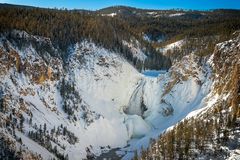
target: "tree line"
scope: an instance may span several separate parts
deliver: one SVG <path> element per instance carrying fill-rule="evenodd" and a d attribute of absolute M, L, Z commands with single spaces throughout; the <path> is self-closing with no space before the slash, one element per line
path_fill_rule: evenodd
<path fill-rule="evenodd" d="M 128 41 L 132 38 L 137 38 L 137 35 L 131 30 L 129 25 L 127 21 L 125 21 L 120 18 L 115 18 L 103 16 L 90 12 L 82 12 L 77 10 L 73 10 L 69 11 L 68 10 L 46 9 L 37 8 L 19 7 L 12 7 L 1 5 L 0 16 L 0 33 L 10 31 L 14 29 L 23 30 L 31 34 L 36 35 L 42 36 L 50 38 L 53 43 L 53 45 L 61 50 L 66 54 L 61 57 L 65 58 L 67 53 L 67 49 L 72 45 L 83 40 L 88 40 L 93 42 L 98 45 L 106 48 L 112 51 L 119 53 L 128 60 L 134 65 L 137 66 L 139 62 L 132 63 L 136 60 L 128 47 L 124 46 L 122 43 L 123 40 Z M 149 59 L 155 58 L 155 60 L 150 60 L 154 63 L 155 62 L 159 63 L 163 62 L 168 59 L 163 56 L 149 56 Z M 149 49 L 153 50 L 151 46 L 148 46 L 145 52 L 149 54 L 156 54 L 150 52 Z M 146 44 L 143 44 L 143 49 Z M 157 64 L 151 64 L 154 66 Z"/>

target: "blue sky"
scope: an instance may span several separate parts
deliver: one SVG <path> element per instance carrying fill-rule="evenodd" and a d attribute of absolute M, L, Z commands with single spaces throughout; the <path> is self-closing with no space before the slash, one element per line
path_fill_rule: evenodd
<path fill-rule="evenodd" d="M 191 9 L 197 9 L 201 10 L 210 9 L 223 8 L 240 9 L 240 0 L 0 0 L 0 3 L 8 3 L 13 4 L 28 5 L 49 8 L 53 8 L 55 7 L 60 8 L 65 7 L 63 8 L 74 9 L 87 9 L 94 10 L 99 9 L 110 6 L 117 5 L 123 5 L 135 7 L 139 8 L 160 9 L 170 9 L 174 8 Z"/>

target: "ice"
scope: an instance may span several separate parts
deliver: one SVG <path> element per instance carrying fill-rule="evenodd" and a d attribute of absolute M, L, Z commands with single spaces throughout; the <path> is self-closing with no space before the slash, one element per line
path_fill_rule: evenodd
<path fill-rule="evenodd" d="M 146 70 L 142 71 L 142 74 L 146 76 L 153 77 L 157 77 L 161 74 L 164 74 L 168 71 L 164 70 Z"/>
<path fill-rule="evenodd" d="M 125 121 L 126 127 L 127 125 L 128 134 L 130 138 L 140 138 L 144 136 L 151 131 L 151 126 L 144 121 L 141 116 L 135 115 L 130 115 L 132 116 L 128 116 L 127 120 Z"/>

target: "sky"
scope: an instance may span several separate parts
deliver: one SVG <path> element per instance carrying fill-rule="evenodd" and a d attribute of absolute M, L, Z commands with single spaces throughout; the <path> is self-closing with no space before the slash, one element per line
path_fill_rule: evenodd
<path fill-rule="evenodd" d="M 171 9 L 175 8 L 201 10 L 205 10 L 221 8 L 234 9 L 240 9 L 240 0 L 0 0 L 0 3 L 7 3 L 12 4 L 27 5 L 48 8 L 59 8 L 78 9 L 82 9 L 95 10 L 111 6 L 120 5 L 129 6 L 138 8 L 151 9 Z"/>

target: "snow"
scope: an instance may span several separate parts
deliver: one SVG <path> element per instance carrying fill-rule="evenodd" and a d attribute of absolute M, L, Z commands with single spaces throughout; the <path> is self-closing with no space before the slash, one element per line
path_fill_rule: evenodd
<path fill-rule="evenodd" d="M 163 12 L 160 11 L 156 12 L 152 11 L 150 12 L 146 12 L 146 14 L 155 18 L 160 17 L 164 17 L 162 16 L 167 17 L 176 17 L 185 15 L 187 13 L 181 12 L 180 12 L 169 14 L 168 12 L 162 11 Z"/>
<path fill-rule="evenodd" d="M 102 16 L 106 16 L 113 17 L 117 15 L 117 13 L 111 13 L 109 14 L 102 14 Z"/>
<path fill-rule="evenodd" d="M 230 152 L 230 157 L 227 158 L 227 160 L 239 160 L 240 158 L 240 150 L 238 149 L 234 150 Z"/>
<path fill-rule="evenodd" d="M 128 136 L 131 138 L 140 138 L 144 136 L 151 131 L 151 126 L 144 121 L 141 116 L 135 115 L 130 115 L 132 116 L 128 116 L 127 120 L 125 122 L 128 132 Z"/>
<path fill-rule="evenodd" d="M 137 115 L 141 116 L 142 115 L 142 111 L 141 106 L 142 102 L 143 88 L 146 82 L 143 80 L 142 80 L 134 91 L 130 99 L 127 108 L 128 106 L 127 111 L 127 113 L 131 115 Z"/>
<path fill-rule="evenodd" d="M 148 57 L 144 54 L 142 47 L 141 49 L 140 43 L 136 40 L 133 40 L 132 38 L 131 42 L 124 41 L 122 42 L 123 44 L 124 45 L 128 47 L 131 51 L 133 55 L 133 57 L 135 57 L 140 60 L 143 61 Z"/>
<path fill-rule="evenodd" d="M 90 145 L 94 144 L 98 144 L 100 146 L 111 146 L 112 148 L 116 148 L 120 146 L 125 146 L 128 139 L 126 127 L 123 124 L 123 122 L 119 122 L 118 119 L 115 119 L 109 120 L 106 118 L 102 118 L 102 116 L 99 120 L 94 123 L 93 123 L 88 127 L 86 132 L 85 137 L 87 137 L 87 135 L 91 135 L 89 137 L 91 141 Z M 108 138 L 103 138 L 103 137 L 107 137 Z"/>
<path fill-rule="evenodd" d="M 172 14 L 169 14 L 169 17 L 173 17 L 185 15 L 185 13 L 176 13 Z"/>
<path fill-rule="evenodd" d="M 158 13 L 156 12 L 147 12 L 147 14 L 152 15 L 156 15 Z"/>
<path fill-rule="evenodd" d="M 47 80 L 41 85 L 33 83 L 27 75 L 15 73 L 14 70 L 10 70 L 8 75 L 4 76 L 1 80 L 0 84 L 16 98 L 12 102 L 14 106 L 20 108 L 20 106 L 13 103 L 21 97 L 26 103 L 29 109 L 33 114 L 33 124 L 43 125 L 46 122 L 48 130 L 61 125 L 65 126 L 78 137 L 79 141 L 73 145 L 69 143 L 60 136 L 57 140 L 66 147 L 64 154 L 68 154 L 69 159 L 82 159 L 86 157 L 86 147 L 92 146 L 91 150 L 96 156 L 102 153 L 101 147 L 121 148 L 120 154 L 124 155 L 123 159 L 128 159 L 132 158 L 134 149 L 140 151 L 141 147 L 147 147 L 151 138 L 156 138 L 161 133 L 170 128 L 186 117 L 194 116 L 216 103 L 219 97 L 210 91 L 213 84 L 211 78 L 211 71 L 212 59 L 208 61 L 206 66 L 201 66 L 197 63 L 194 55 L 189 55 L 183 58 L 179 63 L 175 63 L 168 72 L 152 70 L 147 70 L 140 73 L 123 58 L 116 53 L 97 46 L 93 43 L 86 41 L 76 44 L 70 51 L 71 53 L 65 65 L 66 71 L 64 72 L 62 66 L 57 66 L 61 72 L 65 73 L 65 80 L 72 83 L 76 91 L 81 97 L 82 101 L 78 105 L 84 104 L 92 115 L 93 121 L 88 125 L 81 116 L 83 114 L 81 109 L 75 110 L 78 120 L 73 122 L 67 118 L 68 116 L 62 109 L 62 99 L 59 89 L 59 80 L 52 81 Z M 52 156 L 50 152 L 46 151 L 33 141 L 27 138 L 24 134 L 18 133 L 18 136 L 22 137 L 24 143 L 35 152 L 42 154 L 47 159 Z M 139 42 L 132 40 L 129 42 L 123 41 L 123 44 L 130 48 L 134 56 L 143 61 L 146 57 L 142 50 Z M 27 59 L 31 65 L 35 58 L 42 59 L 31 45 L 24 50 L 18 50 L 22 59 Z M 168 45 L 163 50 L 169 50 L 182 45 L 185 40 L 181 40 Z M 21 95 L 20 90 L 32 90 L 34 94 Z M 26 133 L 34 128 L 25 122 L 24 129 Z M 9 80 L 11 75 L 17 79 L 17 85 Z M 169 84 L 176 81 L 165 95 Z M 52 111 L 55 107 L 56 111 Z M 28 119 L 28 115 L 24 114 Z"/>
<path fill-rule="evenodd" d="M 85 129 L 82 129 L 84 133 L 77 135 L 81 135 L 80 140 L 83 139 L 79 145 L 86 147 L 90 145 L 93 146 L 93 152 L 97 155 L 101 154 L 100 146 L 109 146 L 112 148 L 123 147 L 127 145 L 127 142 L 134 133 L 129 133 L 125 121 L 126 117 L 123 111 L 123 107 L 127 105 L 132 94 L 141 76 L 136 69 L 133 68 L 128 62 L 118 55 L 102 48 L 100 48 L 91 43 L 84 42 L 80 44 L 76 44 L 74 52 L 69 59 L 70 65 L 68 75 L 69 80 L 74 82 L 77 89 L 84 100 L 92 110 L 101 115 L 100 119 L 96 120 L 89 126 Z M 83 67 L 76 59 L 79 56 L 83 54 L 82 50 L 88 50 L 88 52 L 84 54 L 85 63 Z M 79 150 L 76 150 L 74 154 L 71 152 L 72 155 L 77 155 Z M 134 119 L 132 123 L 138 123 Z M 73 156 L 73 160 L 77 158 Z M 101 137 L 108 137 L 104 138 Z"/>
<path fill-rule="evenodd" d="M 82 119 L 74 123 L 68 120 L 66 113 L 64 113 L 61 104 L 62 98 L 57 87 L 58 81 L 47 81 L 40 85 L 32 84 L 28 77 L 23 74 L 20 75 L 16 74 L 17 78 L 17 86 L 11 82 L 7 76 L 1 81 L 7 90 L 9 87 L 15 98 L 21 97 L 28 104 L 29 108 L 33 114 L 33 124 L 42 125 L 46 122 L 48 130 L 61 125 L 66 126 L 80 141 L 74 145 L 71 145 L 61 138 L 58 138 L 59 142 L 67 147 L 64 154 L 68 154 L 70 159 L 86 158 L 86 153 L 85 148 L 91 145 L 93 154 L 99 155 L 101 152 L 100 146 L 109 146 L 112 148 L 122 147 L 126 146 L 129 139 L 129 135 L 125 122 L 124 124 L 125 114 L 121 111 L 123 107 L 127 105 L 136 84 L 141 76 L 136 69 L 131 66 L 128 62 L 118 55 L 102 48 L 100 48 L 89 42 L 84 42 L 76 45 L 69 60 L 69 75 L 66 75 L 69 81 L 72 81 L 75 85 L 82 98 L 91 111 L 100 114 L 100 118 L 93 121 L 88 127 Z M 25 53 L 32 55 L 37 53 L 34 48 L 29 47 L 32 49 L 27 48 L 28 52 L 20 51 L 22 57 L 26 55 Z M 34 91 L 34 95 L 28 94 L 23 96 L 19 94 L 19 90 L 26 90 L 30 89 Z M 82 65 L 78 60 L 78 57 L 82 54 L 84 50 L 88 50 L 88 53 L 84 53 L 84 57 L 86 64 Z M 27 134 L 33 128 L 27 122 L 24 126 L 24 130 Z M 53 108 L 57 108 L 55 112 L 52 111 Z M 45 106 L 44 100 L 49 105 Z M 27 59 L 32 63 L 33 59 Z M 31 145 L 31 141 L 25 141 Z M 79 116 L 80 117 L 81 113 L 79 110 Z M 32 57 L 39 57 L 37 55 Z M 108 137 L 107 139 L 102 137 Z"/>
<path fill-rule="evenodd" d="M 179 49 L 184 45 L 185 41 L 184 40 L 180 40 L 178 41 L 177 41 L 173 43 L 169 44 L 162 48 L 159 48 L 159 52 L 160 50 L 164 55 L 168 52 L 166 51 L 171 51 L 175 49 Z"/>
<path fill-rule="evenodd" d="M 131 159 L 133 156 L 133 151 L 136 150 L 140 151 L 142 146 L 144 149 L 148 146 L 150 138 L 158 138 L 159 134 L 175 125 L 177 123 L 182 120 L 187 116 L 193 115 L 196 111 L 201 109 L 208 103 L 212 106 L 206 97 L 210 94 L 210 89 L 212 85 L 210 78 L 211 74 L 209 74 L 205 77 L 202 70 L 198 69 L 197 65 L 194 61 L 193 54 L 185 58 L 186 62 L 184 68 L 179 68 L 178 64 L 174 65 L 168 74 L 168 72 L 157 77 L 145 77 L 145 82 L 143 86 L 143 92 L 140 92 L 138 96 L 141 97 L 141 95 L 148 110 L 143 113 L 144 121 L 153 129 L 149 132 L 143 137 L 137 140 L 133 139 L 129 141 L 129 147 L 120 150 L 119 154 L 126 152 L 128 153 L 124 155 L 123 159 Z M 174 71 L 184 75 L 186 71 L 184 69 L 191 69 L 197 72 L 197 77 L 192 77 L 190 76 L 188 80 L 181 81 L 176 83 L 167 95 L 163 95 L 167 82 L 172 81 L 171 74 L 175 68 L 179 69 Z M 165 109 L 172 109 L 172 114 L 171 112 L 167 115 L 165 115 Z M 198 85 L 197 79 L 201 79 L 204 83 L 202 85 Z M 137 108 L 137 104 L 140 101 L 136 99 L 135 108 Z M 206 71 L 209 66 L 205 66 Z M 213 100 L 212 103 L 216 103 Z"/>
<path fill-rule="evenodd" d="M 143 37 L 144 40 L 150 42 L 151 42 L 151 38 L 146 34 L 144 34 Z"/>
<path fill-rule="evenodd" d="M 156 40 L 152 40 L 151 36 L 150 36 L 147 34 L 143 34 L 143 40 L 144 40 L 151 43 L 152 42 L 158 42 L 159 43 L 165 40 L 165 39 L 164 35 L 159 35 Z"/>
<path fill-rule="evenodd" d="M 34 153 L 36 153 L 40 154 L 43 159 L 47 160 L 56 159 L 56 157 L 48 151 L 48 150 L 41 146 L 37 143 L 30 139 L 26 136 L 21 133 L 22 132 L 16 131 L 16 136 L 22 139 L 22 142 L 28 149 Z"/>

